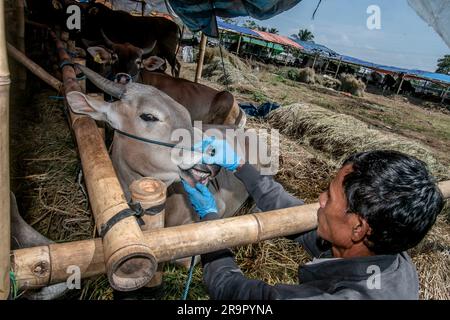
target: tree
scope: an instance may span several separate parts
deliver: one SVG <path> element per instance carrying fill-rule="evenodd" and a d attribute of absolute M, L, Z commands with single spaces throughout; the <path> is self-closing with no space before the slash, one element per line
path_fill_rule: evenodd
<path fill-rule="evenodd" d="M 438 62 L 436 71 L 437 73 L 450 74 L 450 54 L 446 55 L 443 56 L 445 57 L 438 59 Z"/>
<path fill-rule="evenodd" d="M 300 29 L 298 33 L 299 34 L 294 34 L 290 36 L 296 40 L 307 41 L 311 41 L 314 39 L 314 35 L 307 29 Z"/>
<path fill-rule="evenodd" d="M 278 34 L 279 32 L 280 31 L 276 28 L 270 28 L 269 27 L 268 32 L 274 34 Z"/>
<path fill-rule="evenodd" d="M 231 24 L 235 24 L 236 26 L 237 22 L 235 19 L 231 18 L 220 18 L 225 22 Z"/>
<path fill-rule="evenodd" d="M 243 23 L 243 27 L 245 27 L 251 29 L 257 29 L 259 27 L 257 23 L 253 20 L 249 19 L 247 20 Z"/>

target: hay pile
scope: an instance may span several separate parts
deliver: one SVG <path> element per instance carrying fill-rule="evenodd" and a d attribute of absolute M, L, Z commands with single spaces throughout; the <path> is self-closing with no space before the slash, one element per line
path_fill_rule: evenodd
<path fill-rule="evenodd" d="M 259 82 L 257 77 L 252 72 L 252 68 L 245 64 L 240 58 L 233 54 L 222 48 L 223 59 L 223 65 L 220 53 L 219 48 L 215 47 L 216 48 L 207 48 L 205 52 L 204 67 L 202 74 L 203 77 L 211 81 L 225 85 L 233 85 L 237 86 L 242 85 L 253 85 Z M 225 66 L 225 73 L 223 66 Z"/>
<path fill-rule="evenodd" d="M 341 81 L 337 79 L 335 79 L 327 75 L 318 75 L 316 74 L 315 78 L 315 82 L 325 87 L 337 90 L 341 87 Z"/>
<path fill-rule="evenodd" d="M 315 73 L 314 69 L 310 68 L 303 68 L 298 70 L 298 81 L 301 82 L 305 83 L 314 84 L 315 82 Z"/>
<path fill-rule="evenodd" d="M 48 91 L 37 96 L 32 106 L 37 114 L 33 115 L 30 110 L 22 112 L 21 120 L 13 121 L 12 140 L 11 146 L 13 169 L 12 177 L 13 181 L 12 187 L 18 199 L 19 209 L 26 221 L 42 234 L 55 241 L 72 241 L 90 238 L 94 236 L 94 223 L 91 215 L 87 198 L 77 181 L 79 169 L 79 161 L 71 134 L 66 124 L 61 102 L 55 102 L 47 98 L 55 93 Z"/>
<path fill-rule="evenodd" d="M 340 90 L 351 94 L 356 96 L 363 97 L 366 86 L 365 83 L 360 80 L 355 78 L 353 75 L 347 74 L 344 73 L 339 76 L 341 83 Z"/>
<path fill-rule="evenodd" d="M 432 173 L 439 179 L 448 179 L 449 175 L 449 167 L 439 162 L 431 150 L 422 144 L 399 135 L 394 134 L 372 129 L 364 122 L 358 120 L 352 116 L 336 113 L 324 108 L 313 105 L 299 104 L 292 105 L 280 108 L 270 113 L 269 117 L 269 121 L 274 128 L 278 128 L 283 134 L 299 139 L 300 142 L 323 152 L 338 162 L 342 162 L 346 157 L 356 152 L 378 149 L 390 149 L 399 151 L 416 157 L 427 163 Z"/>

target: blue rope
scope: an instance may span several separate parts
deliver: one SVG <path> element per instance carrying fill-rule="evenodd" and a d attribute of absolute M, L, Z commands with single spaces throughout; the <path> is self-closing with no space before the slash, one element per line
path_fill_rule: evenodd
<path fill-rule="evenodd" d="M 188 277 L 186 281 L 185 286 L 184 292 L 182 298 L 182 300 L 186 300 L 188 295 L 189 289 L 192 279 L 194 266 L 195 264 L 195 256 L 192 256 L 191 261 Z"/>

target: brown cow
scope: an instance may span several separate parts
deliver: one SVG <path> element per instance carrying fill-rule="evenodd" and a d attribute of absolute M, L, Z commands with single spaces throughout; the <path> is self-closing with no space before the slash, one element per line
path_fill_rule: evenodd
<path fill-rule="evenodd" d="M 105 41 L 113 51 L 108 50 L 105 48 L 98 46 L 88 48 L 88 52 L 93 56 L 95 61 L 111 68 L 107 73 L 118 74 L 123 74 L 115 80 L 120 83 L 126 83 L 127 79 L 123 78 L 124 74 L 128 74 L 135 82 L 153 86 L 162 91 L 186 108 L 189 112 L 192 119 L 204 121 L 204 123 L 237 125 L 239 127 L 243 127 L 246 122 L 246 118 L 245 114 L 239 107 L 235 99 L 231 93 L 227 91 L 219 91 L 210 87 L 184 79 L 176 78 L 161 72 L 165 70 L 165 61 L 157 56 L 153 56 L 146 59 L 142 59 L 142 49 L 135 46 L 129 43 L 118 44 L 113 42 L 104 34 Z"/>

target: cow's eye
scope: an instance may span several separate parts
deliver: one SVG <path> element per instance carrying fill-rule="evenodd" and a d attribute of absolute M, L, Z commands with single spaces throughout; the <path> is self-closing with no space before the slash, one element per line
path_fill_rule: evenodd
<path fill-rule="evenodd" d="M 159 119 L 153 115 L 148 113 L 144 113 L 140 115 L 140 117 L 142 120 L 150 122 L 159 121 Z"/>

